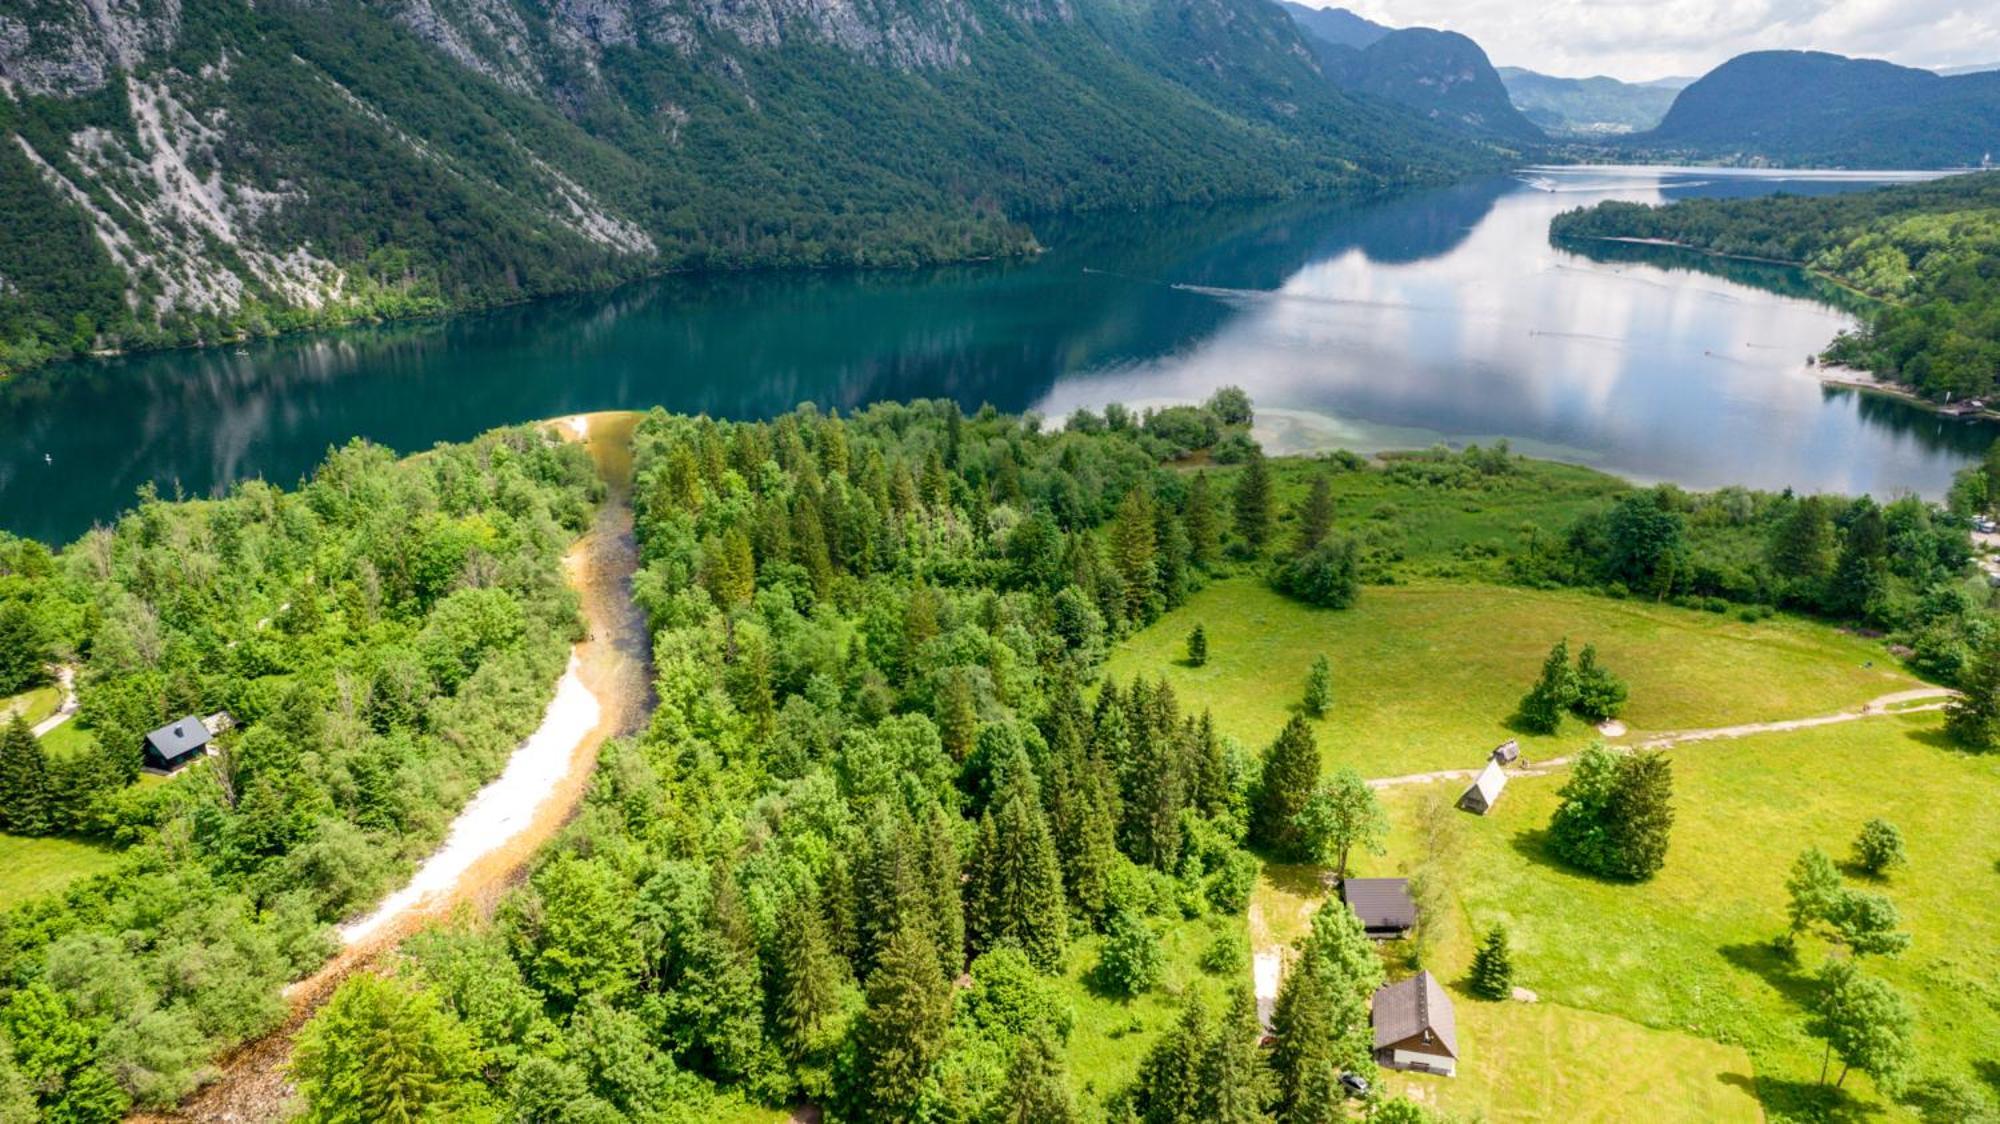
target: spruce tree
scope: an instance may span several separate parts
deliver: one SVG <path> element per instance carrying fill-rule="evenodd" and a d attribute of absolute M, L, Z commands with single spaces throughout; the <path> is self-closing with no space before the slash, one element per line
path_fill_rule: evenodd
<path fill-rule="evenodd" d="M 347 979 L 299 1033 L 288 1067 L 306 1105 L 305 1120 L 323 1124 L 416 1124 L 421 1121 L 450 1119 L 477 1104 L 478 1055 L 464 1026 L 429 995 L 403 982 L 362 972 Z"/>
<path fill-rule="evenodd" d="M 1599 663 L 1594 645 L 1587 645 L 1580 652 L 1575 673 L 1575 698 L 1570 708 L 1583 720 L 1594 725 L 1609 721 L 1619 714 L 1627 698 L 1628 690 L 1623 681 Z"/>
<path fill-rule="evenodd" d="M 1203 815 L 1213 818 L 1228 812 L 1231 801 L 1229 770 L 1220 740 L 1216 732 L 1211 712 L 1204 710 L 1199 719 L 1195 720 L 1189 744 L 1189 774 L 1186 793 L 1187 804 Z"/>
<path fill-rule="evenodd" d="M 1316 657 L 1308 675 L 1302 703 L 1305 713 L 1314 718 L 1323 718 L 1332 705 L 1332 684 L 1329 661 L 1323 654 Z"/>
<path fill-rule="evenodd" d="M 1261 553 L 1270 539 L 1273 516 L 1273 482 L 1269 466 L 1260 450 L 1255 450 L 1248 459 L 1236 485 L 1233 500 L 1235 530 L 1252 554 Z"/>
<path fill-rule="evenodd" d="M 1121 618 L 1136 625 L 1150 622 L 1158 613 L 1160 604 L 1157 547 L 1153 500 L 1144 487 L 1135 486 L 1126 494 L 1112 522 L 1108 535 L 1112 563 L 1124 584 L 1125 598 Z"/>
<path fill-rule="evenodd" d="M 963 869 L 952 831 L 952 815 L 934 800 L 924 824 L 910 823 L 905 845 L 919 853 L 918 869 L 923 891 L 923 903 L 930 921 L 932 942 L 938 956 L 941 971 L 947 979 L 955 979 L 966 963 L 966 939 L 962 884 Z M 1061 900 L 1058 885 L 1057 902 Z"/>
<path fill-rule="evenodd" d="M 1190 562 L 1204 569 L 1212 567 L 1218 561 L 1220 550 L 1221 526 L 1216 502 L 1208 473 L 1198 472 L 1189 488 L 1184 523 L 1188 544 Z"/>
<path fill-rule="evenodd" d="M 1314 1067 L 1330 1065 L 1336 1040 L 1332 988 L 1324 974 L 1300 962 L 1284 978 L 1273 1007 L 1271 1034 L 1274 1041 L 1270 1055 L 1279 1119 L 1290 1120 L 1300 1113 L 1310 1098 L 1309 1084 Z"/>
<path fill-rule="evenodd" d="M 1959 694 L 1946 702 L 1946 730 L 1961 745 L 1978 750 L 1990 750 L 2000 743 L 2000 636 L 1996 636 L 1980 646 L 1958 677 Z"/>
<path fill-rule="evenodd" d="M 1058 1044 L 1045 1029 L 1021 1036 L 1018 1041 L 997 1101 L 996 1124 L 1076 1124 L 1081 1118 L 1070 1090 L 1070 1082 L 1063 1054 Z"/>
<path fill-rule="evenodd" d="M 823 915 L 815 895 L 806 889 L 790 894 L 780 907 L 773 945 L 766 972 L 770 1022 L 787 1051 L 796 1059 L 813 1049 L 823 1028 L 839 1013 L 840 972 L 827 940 Z"/>
<path fill-rule="evenodd" d="M 1040 809 L 1018 793 L 1010 793 L 997 811 L 983 815 L 967 888 L 968 925 L 975 955 L 1006 944 L 1018 947 L 1043 971 L 1056 971 L 1061 965 L 1068 932 L 1066 901 L 1055 846 Z"/>
<path fill-rule="evenodd" d="M 1512 992 L 1513 969 L 1507 933 L 1503 927 L 1496 925 L 1486 934 L 1475 954 L 1470 973 L 1469 988 L 1475 996 L 1490 1000 L 1508 999 Z"/>
<path fill-rule="evenodd" d="M 1522 726 L 1534 734 L 1553 734 L 1559 728 L 1563 715 L 1577 700 L 1577 686 L 1575 672 L 1571 666 L 1566 639 L 1557 642 L 1546 658 L 1537 682 L 1519 703 L 1519 716 Z"/>
<path fill-rule="evenodd" d="M 909 1119 L 915 1116 L 932 1069 L 945 1048 L 951 1013 L 950 982 L 940 969 L 937 951 L 923 922 L 913 918 L 892 935 L 866 985 L 866 1004 L 852 1032 L 855 1052 L 848 1093 L 861 1118 Z"/>
<path fill-rule="evenodd" d="M 1055 828 L 1065 887 L 1071 903 L 1079 916 L 1094 921 L 1102 917 L 1106 906 L 1110 874 L 1117 860 L 1116 821 L 1113 811 L 1112 783 L 1102 763 L 1086 756 L 1079 745 L 1075 756 L 1063 763 L 1061 775 L 1067 778 L 1062 806 L 1064 811 Z"/>
<path fill-rule="evenodd" d="M 1132 1101 L 1142 1124 L 1194 1124 L 1201 1119 L 1203 1065 L 1210 1043 L 1206 1009 L 1198 997 L 1189 1000 L 1174 1028 L 1162 1036 L 1142 1061 Z"/>
<path fill-rule="evenodd" d="M 1170 872 L 1179 860 L 1181 837 L 1180 818 L 1185 796 L 1185 782 L 1180 729 L 1168 720 L 1150 720 L 1142 724 L 1135 723 L 1131 751 L 1122 786 L 1120 837 L 1123 851 L 1136 862 Z M 1143 698 L 1135 684 L 1134 697 Z"/>
<path fill-rule="evenodd" d="M 1187 660 L 1191 666 L 1201 667 L 1206 664 L 1208 657 L 1208 642 L 1203 624 L 1197 623 L 1186 639 Z"/>
<path fill-rule="evenodd" d="M 16 713 L 0 733 L 0 829 L 12 834 L 30 836 L 48 834 L 54 827 L 48 765 L 44 751 L 22 714 Z"/>
<path fill-rule="evenodd" d="M 1312 732 L 1301 716 L 1293 715 L 1266 754 L 1253 813 L 1253 838 L 1260 845 L 1283 857 L 1295 857 L 1301 853 L 1302 839 L 1296 819 L 1316 790 L 1320 766 L 1319 752 Z"/>
<path fill-rule="evenodd" d="M 1268 1082 L 1267 1063 L 1258 1042 L 1261 1036 L 1254 995 L 1250 987 L 1236 987 L 1228 1010 L 1210 1041 L 1202 1060 L 1196 1118 L 1208 1124 L 1263 1124 L 1266 1118 L 1262 1107 Z"/>
<path fill-rule="evenodd" d="M 1324 473 L 1315 475 L 1308 497 L 1296 512 L 1296 535 L 1293 547 L 1294 555 L 1304 555 L 1320 544 L 1332 530 L 1334 515 L 1334 505 L 1329 482 Z"/>

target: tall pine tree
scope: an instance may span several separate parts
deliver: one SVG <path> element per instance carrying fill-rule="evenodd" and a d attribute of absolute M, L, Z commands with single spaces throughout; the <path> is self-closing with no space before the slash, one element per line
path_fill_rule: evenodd
<path fill-rule="evenodd" d="M 1252 833 L 1257 843 L 1281 856 L 1292 857 L 1300 854 L 1303 843 L 1296 819 L 1316 790 L 1320 767 L 1319 753 L 1311 729 L 1300 715 L 1294 714 L 1266 753 L 1253 814 Z"/>
<path fill-rule="evenodd" d="M 1334 504 L 1328 478 L 1323 473 L 1315 475 L 1307 498 L 1296 512 L 1296 536 L 1293 548 L 1295 554 L 1304 555 L 1322 542 L 1332 530 L 1334 517 Z"/>
<path fill-rule="evenodd" d="M 923 922 L 914 918 L 892 934 L 866 984 L 866 1005 L 853 1030 L 854 1058 L 846 1090 L 859 1119 L 910 1119 L 915 1116 L 931 1072 L 944 1049 L 951 1016 L 950 982 L 939 967 L 938 953 Z"/>
<path fill-rule="evenodd" d="M 48 764 L 43 750 L 23 716 L 17 712 L 0 733 L 0 829 L 13 834 L 30 836 L 46 834 L 53 829 Z"/>
<path fill-rule="evenodd" d="M 1253 554 L 1261 552 L 1269 541 L 1272 529 L 1274 497 L 1271 470 L 1261 451 L 1253 451 L 1238 479 L 1234 494 L 1234 520 L 1236 532 Z"/>

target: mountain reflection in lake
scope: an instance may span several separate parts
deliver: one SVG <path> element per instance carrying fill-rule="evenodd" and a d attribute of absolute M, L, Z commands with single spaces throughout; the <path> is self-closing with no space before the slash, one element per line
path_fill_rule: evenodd
<path fill-rule="evenodd" d="M 1884 399 L 1824 392 L 1804 360 L 1851 320 L 1795 270 L 1719 263 L 1650 248 L 1592 247 L 1589 256 L 1549 245 L 1546 220 L 1558 211 L 1603 199 L 1855 189 L 1868 179 L 1596 168 L 1535 172 L 1548 191 L 1509 176 L 1383 198 L 1057 220 L 1038 228 L 1050 251 L 1035 261 L 896 273 L 799 273 L 676 278 L 441 322 L 367 328 L 253 344 L 244 349 L 177 352 L 62 365 L 0 387 L 0 528 L 62 540 L 127 506 L 141 483 L 198 495 L 251 475 L 290 484 L 337 444 L 359 435 L 407 452 L 521 419 L 652 404 L 731 417 L 765 417 L 805 400 L 848 410 L 873 401 L 937 395 L 1060 416 L 1080 405 L 1201 398 L 1225 382 L 1245 386 L 1275 424 L 1267 433 L 1280 447 L 1339 444 L 1362 450 L 1510 437 L 1518 447 L 1648 479 L 1817 490 L 1942 493 L 1953 470 L 1983 449 L 1992 433 Z"/>

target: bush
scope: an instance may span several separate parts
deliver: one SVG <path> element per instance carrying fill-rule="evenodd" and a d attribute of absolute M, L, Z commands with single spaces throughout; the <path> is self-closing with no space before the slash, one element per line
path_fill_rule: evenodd
<path fill-rule="evenodd" d="M 1549 832 L 1551 849 L 1561 858 L 1579 868 L 1604 877 L 1640 882 L 1654 876 L 1663 865 L 1674 816 L 1671 805 L 1672 779 L 1671 762 L 1661 753 L 1617 754 L 1599 744 L 1585 749 L 1560 793 L 1562 801 L 1551 820 Z"/>
<path fill-rule="evenodd" d="M 1353 538 L 1333 533 L 1303 555 L 1280 565 L 1273 573 L 1272 583 L 1279 591 L 1319 607 L 1340 609 L 1350 607 L 1359 595 L 1360 577 L 1356 545 Z"/>
<path fill-rule="evenodd" d="M 1106 926 L 1106 935 L 1095 972 L 1096 981 L 1101 988 L 1114 995 L 1133 997 L 1151 989 L 1159 983 L 1164 971 L 1164 957 L 1158 937 L 1142 917 L 1130 910 L 1120 910 L 1112 915 Z"/>
<path fill-rule="evenodd" d="M 1902 834 L 1894 824 L 1879 818 L 1867 821 L 1854 843 L 1854 861 L 1856 866 L 1874 876 L 1882 876 L 1895 867 L 1905 864 L 1907 858 Z"/>

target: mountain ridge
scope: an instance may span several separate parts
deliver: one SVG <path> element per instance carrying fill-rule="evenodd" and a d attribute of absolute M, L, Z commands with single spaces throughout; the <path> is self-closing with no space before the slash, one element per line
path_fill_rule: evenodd
<path fill-rule="evenodd" d="M 0 18 L 0 203 L 23 220 L 0 232 L 0 373 L 83 351 L 207 342 L 366 318 L 430 314 L 592 288 L 666 270 L 788 266 L 897 266 L 1032 252 L 1031 216 L 1065 211 L 1261 197 L 1453 177 L 1487 159 L 1407 113 L 1335 89 L 1283 12 L 1258 0 L 891 0 L 855 5 L 802 0 L 582 0 L 539 11 L 498 0 L 371 0 L 361 3 L 27 0 Z"/>

